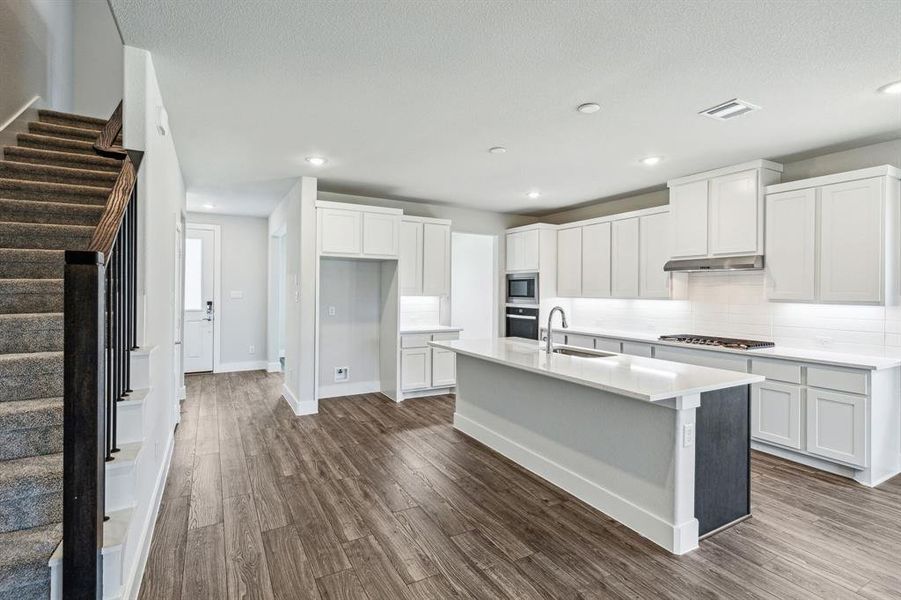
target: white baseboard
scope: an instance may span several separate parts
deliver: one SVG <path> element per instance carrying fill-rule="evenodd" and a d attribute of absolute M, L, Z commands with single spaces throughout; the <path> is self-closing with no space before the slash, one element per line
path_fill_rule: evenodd
<path fill-rule="evenodd" d="M 171 464 L 175 441 L 174 430 L 169 432 L 164 458 L 154 489 L 153 495 L 147 517 L 141 527 L 141 533 L 138 543 L 138 552 L 136 556 L 134 567 L 131 574 L 123 576 L 123 591 L 122 598 L 129 600 L 135 600 L 138 596 L 158 515 L 162 497 Z"/>
<path fill-rule="evenodd" d="M 697 548 L 698 530 L 698 520 L 694 519 L 678 525 L 673 525 L 593 482 L 504 436 L 456 412 L 454 416 L 454 428 L 482 443 L 551 483 L 561 488 L 669 551 L 675 554 L 683 554 Z"/>
<path fill-rule="evenodd" d="M 294 413 L 299 416 L 314 414 L 318 414 L 318 400 L 302 401 L 298 400 L 296 397 L 286 385 L 283 385 L 282 394 Z"/>
<path fill-rule="evenodd" d="M 259 370 L 266 370 L 268 365 L 267 361 L 248 361 L 244 362 L 220 363 L 215 373 L 237 372 Z"/>
<path fill-rule="evenodd" d="M 374 381 L 354 382 L 320 385 L 319 390 L 319 398 L 322 399 L 352 395 L 360 394 L 375 393 L 380 391 L 381 387 L 380 381 Z"/>
<path fill-rule="evenodd" d="M 277 362 L 268 362 L 266 368 L 267 372 L 272 373 L 277 373 L 281 372 L 281 363 L 276 361 Z"/>
<path fill-rule="evenodd" d="M 186 400 L 186 386 L 183 385 L 179 387 L 178 393 L 178 397 L 179 401 L 183 401 Z"/>

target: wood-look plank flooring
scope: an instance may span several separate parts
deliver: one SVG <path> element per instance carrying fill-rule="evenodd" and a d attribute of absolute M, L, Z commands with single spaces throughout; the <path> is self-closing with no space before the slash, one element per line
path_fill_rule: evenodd
<path fill-rule="evenodd" d="M 752 460 L 752 518 L 703 542 L 698 550 L 678 558 L 451 428 L 453 397 L 442 396 L 410 400 L 398 405 L 377 394 L 322 400 L 318 416 L 295 417 L 280 396 L 281 376 L 252 373 L 190 376 L 174 453 L 140 593 L 141 599 L 209 598 L 417 600 L 455 598 L 500 599 L 865 599 L 901 598 L 901 476 L 875 489 L 755 452 Z"/>

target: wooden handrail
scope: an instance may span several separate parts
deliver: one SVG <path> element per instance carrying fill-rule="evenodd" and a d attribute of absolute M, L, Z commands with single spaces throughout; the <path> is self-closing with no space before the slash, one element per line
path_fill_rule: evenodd
<path fill-rule="evenodd" d="M 121 147 L 114 146 L 115 141 L 122 129 L 122 114 L 123 104 L 121 100 L 101 131 L 96 141 L 93 146 L 94 150 L 99 154 L 106 157 L 122 159 L 127 155 L 126 151 Z"/>
<path fill-rule="evenodd" d="M 126 210 L 130 202 L 136 181 L 136 170 L 130 156 L 126 155 L 121 169 L 106 204 L 104 211 L 88 246 L 89 251 L 103 253 L 105 264 L 109 262 L 111 256 L 111 252 L 121 225 Z"/>

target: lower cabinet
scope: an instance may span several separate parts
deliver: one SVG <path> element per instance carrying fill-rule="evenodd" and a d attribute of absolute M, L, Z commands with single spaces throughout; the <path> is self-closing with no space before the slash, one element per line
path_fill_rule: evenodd
<path fill-rule="evenodd" d="M 751 436 L 757 439 L 800 450 L 802 446 L 801 432 L 802 428 L 802 389 L 799 385 L 769 381 L 753 385 L 751 411 Z"/>
<path fill-rule="evenodd" d="M 401 336 L 401 388 L 403 392 L 452 387 L 456 384 L 455 353 L 447 350 L 439 349 L 428 346 L 429 341 L 456 339 L 460 336 L 456 333 L 440 333 L 436 334 L 420 334 Z"/>
<path fill-rule="evenodd" d="M 807 452 L 826 458 L 840 461 L 863 467 L 867 466 L 866 445 L 866 397 L 812 388 L 807 389 Z"/>
<path fill-rule="evenodd" d="M 456 382 L 455 359 L 455 353 L 447 350 L 432 348 L 431 381 L 432 387 L 449 387 L 454 386 Z"/>
<path fill-rule="evenodd" d="M 402 374 L 402 390 L 406 391 L 431 387 L 431 357 L 432 350 L 426 346 L 422 348 L 407 348 L 402 350 L 401 370 Z"/>

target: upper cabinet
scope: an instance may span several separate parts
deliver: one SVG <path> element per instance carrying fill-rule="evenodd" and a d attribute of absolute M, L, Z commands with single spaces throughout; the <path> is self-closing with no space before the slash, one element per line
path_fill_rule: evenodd
<path fill-rule="evenodd" d="M 319 254 L 325 256 L 383 259 L 398 259 L 402 210 L 341 203 L 320 201 L 316 203 L 317 209 Z"/>
<path fill-rule="evenodd" d="M 768 293 L 769 299 L 816 302 L 881 304 L 898 297 L 899 239 L 900 228 L 899 187 L 900 171 L 894 167 L 884 166 L 770 186 L 766 189 L 767 227 L 766 233 Z"/>
<path fill-rule="evenodd" d="M 450 291 L 450 236 L 451 222 L 445 220 L 404 216 L 401 222 L 400 231 L 399 285 L 401 295 L 408 296 L 420 295 L 427 296 L 441 296 L 448 295 Z"/>
<path fill-rule="evenodd" d="M 671 275 L 662 268 L 671 256 L 672 230 L 668 208 L 661 207 L 562 225 L 557 232 L 557 295 L 564 297 L 623 298 L 672 298 Z"/>
<path fill-rule="evenodd" d="M 540 232 L 537 228 L 509 233 L 506 237 L 506 268 L 507 272 L 518 271 L 538 271 L 540 267 Z"/>
<path fill-rule="evenodd" d="M 539 273 L 539 299 L 557 297 L 557 226 L 544 223 L 537 223 L 530 225 L 507 229 L 505 244 L 505 264 L 507 273 Z"/>
<path fill-rule="evenodd" d="M 669 181 L 672 236 L 671 258 L 679 259 L 753 255 L 764 254 L 764 187 L 780 180 L 782 169 L 781 164 L 759 160 Z"/>

